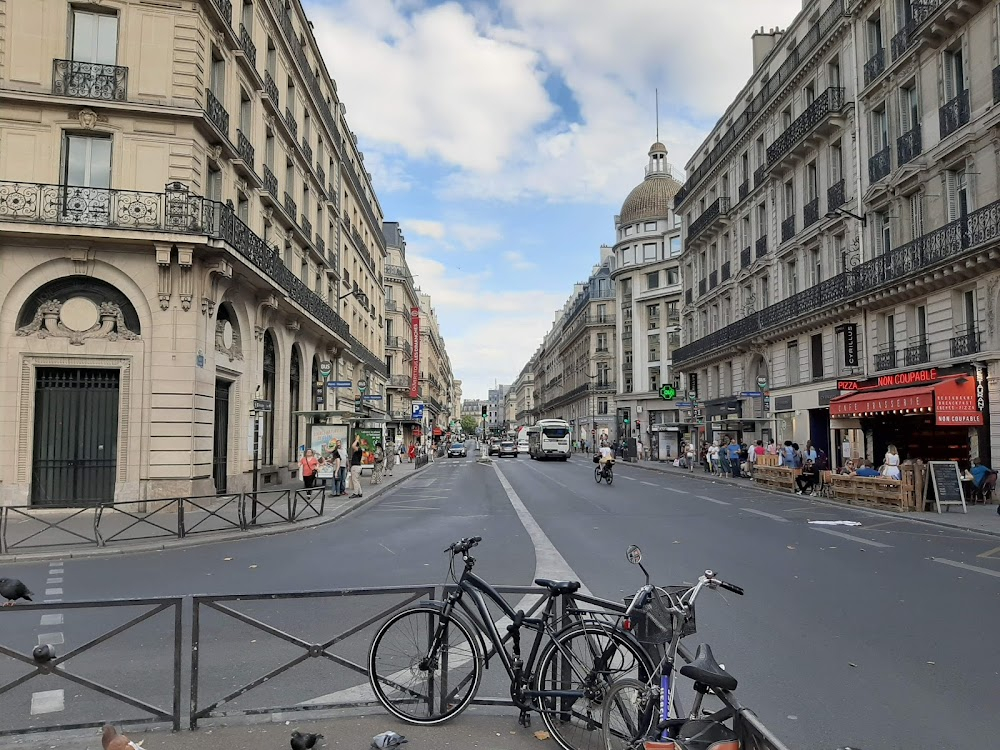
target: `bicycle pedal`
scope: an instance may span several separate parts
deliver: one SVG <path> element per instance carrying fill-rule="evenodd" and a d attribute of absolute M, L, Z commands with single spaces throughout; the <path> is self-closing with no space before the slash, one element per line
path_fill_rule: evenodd
<path fill-rule="evenodd" d="M 519 719 L 518 721 L 519 725 L 526 728 L 531 726 L 531 715 L 529 711 L 523 710 L 520 713 Z"/>

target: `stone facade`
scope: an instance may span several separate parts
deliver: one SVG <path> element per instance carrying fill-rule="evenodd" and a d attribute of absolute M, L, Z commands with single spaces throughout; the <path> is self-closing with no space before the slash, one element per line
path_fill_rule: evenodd
<path fill-rule="evenodd" d="M 332 378 L 368 382 L 368 394 L 384 394 L 385 376 L 382 278 L 385 261 L 381 211 L 339 98 L 298 1 L 264 0 L 244 6 L 238 19 L 227 4 L 206 0 L 170 5 L 118 0 L 68 9 L 62 0 L 11 0 L 0 18 L 0 178 L 0 439 L 14 448 L 0 454 L 0 502 L 8 504 L 86 502 L 215 493 L 249 487 L 248 414 L 256 398 L 273 402 L 261 425 L 264 486 L 295 476 L 299 450 L 314 417 L 330 411 L 334 422 L 356 418 L 347 392 L 323 395 L 319 362 L 334 362 Z M 365 415 L 382 424 L 379 408 Z"/>
<path fill-rule="evenodd" d="M 451 364 L 439 326 L 436 313 L 431 303 L 431 296 L 419 292 L 421 315 L 420 335 L 421 339 L 420 356 L 420 378 L 422 399 L 425 405 L 425 421 L 427 428 L 435 438 L 440 438 L 448 433 L 453 418 L 457 420 L 460 416 L 451 412 L 454 398 L 454 379 Z"/>
<path fill-rule="evenodd" d="M 406 259 L 406 243 L 398 222 L 386 222 L 382 231 L 386 239 L 388 256 L 385 271 L 386 359 L 389 372 L 385 409 L 389 416 L 389 425 L 393 437 L 408 444 L 416 439 L 412 430 L 421 426 L 421 419 L 413 419 L 413 403 L 421 401 L 418 362 L 417 397 L 411 398 L 412 389 L 413 361 L 415 354 L 413 332 L 413 310 L 418 311 L 418 325 L 423 326 L 423 321 L 419 316 L 420 298 Z"/>

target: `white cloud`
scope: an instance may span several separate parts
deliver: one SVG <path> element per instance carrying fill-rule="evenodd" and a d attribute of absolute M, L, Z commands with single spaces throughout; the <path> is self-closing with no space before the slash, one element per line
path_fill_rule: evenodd
<path fill-rule="evenodd" d="M 521 271 L 526 270 L 530 270 L 536 267 L 536 264 L 526 259 L 520 251 L 506 251 L 503 255 L 504 260 L 511 269 Z"/>
<path fill-rule="evenodd" d="M 416 219 L 408 219 L 404 222 L 401 222 L 401 227 L 404 231 L 404 235 L 408 232 L 419 236 L 428 237 L 437 240 L 443 239 L 445 235 L 445 228 L 443 223 L 439 221 Z"/>
<path fill-rule="evenodd" d="M 492 224 L 478 224 L 459 222 L 454 223 L 437 220 L 409 218 L 399 222 L 405 237 L 414 235 L 435 240 L 435 249 L 451 252 L 463 250 L 474 251 L 500 240 L 503 236 L 499 226 Z"/>

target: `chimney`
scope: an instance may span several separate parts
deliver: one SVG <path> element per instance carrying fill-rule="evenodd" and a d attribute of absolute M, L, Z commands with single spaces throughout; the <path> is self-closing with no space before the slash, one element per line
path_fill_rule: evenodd
<path fill-rule="evenodd" d="M 777 36 L 774 29 L 766 32 L 762 26 L 759 30 L 754 32 L 752 36 L 753 70 L 756 73 L 759 69 L 766 58 L 774 48 L 778 39 L 780 39 L 780 32 Z"/>

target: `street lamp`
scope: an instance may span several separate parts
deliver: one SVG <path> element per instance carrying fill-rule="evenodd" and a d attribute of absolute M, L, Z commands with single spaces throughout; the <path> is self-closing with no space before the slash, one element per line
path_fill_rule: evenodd
<path fill-rule="evenodd" d="M 830 209 L 825 215 L 827 219 L 837 218 L 838 215 L 841 215 L 853 218 L 861 222 L 862 226 L 867 226 L 867 219 L 865 215 L 860 216 L 841 207 Z"/>

